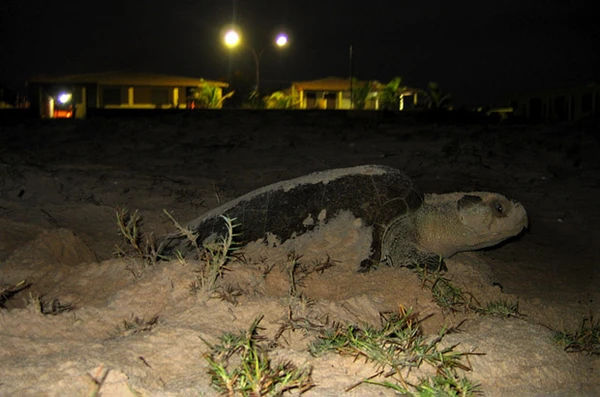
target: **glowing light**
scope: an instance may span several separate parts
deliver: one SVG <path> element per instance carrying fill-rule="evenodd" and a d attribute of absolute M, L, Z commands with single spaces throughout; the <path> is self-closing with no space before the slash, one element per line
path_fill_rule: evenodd
<path fill-rule="evenodd" d="M 61 104 L 65 104 L 71 101 L 72 97 L 72 94 L 68 93 L 61 93 L 58 97 L 58 99 Z"/>
<path fill-rule="evenodd" d="M 234 30 L 230 30 L 225 34 L 224 39 L 225 45 L 231 48 L 237 46 L 240 42 L 240 37 L 238 33 Z"/>
<path fill-rule="evenodd" d="M 288 39 L 286 35 L 284 34 L 279 34 L 277 37 L 275 42 L 277 46 L 282 47 L 283 47 L 288 44 Z"/>

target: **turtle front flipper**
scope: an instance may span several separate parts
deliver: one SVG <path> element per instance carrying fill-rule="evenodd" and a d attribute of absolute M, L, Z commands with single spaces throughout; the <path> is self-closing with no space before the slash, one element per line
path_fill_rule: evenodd
<path fill-rule="evenodd" d="M 425 269 L 429 271 L 446 271 L 447 269 L 442 256 L 432 252 L 424 250 L 417 246 L 414 242 L 403 239 L 392 239 L 390 244 L 384 244 L 382 247 L 382 254 L 381 262 L 394 267 L 406 267 L 410 269 L 414 269 L 418 268 Z"/>
<path fill-rule="evenodd" d="M 415 226 L 414 214 L 406 214 L 395 219 L 387 225 L 381 235 L 381 262 L 394 267 L 422 268 L 432 271 L 436 271 L 447 270 L 442 257 L 438 254 L 422 248 L 418 243 L 418 233 Z"/>

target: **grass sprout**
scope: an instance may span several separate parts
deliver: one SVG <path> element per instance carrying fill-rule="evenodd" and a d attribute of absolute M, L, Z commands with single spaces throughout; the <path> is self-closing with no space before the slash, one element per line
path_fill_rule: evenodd
<path fill-rule="evenodd" d="M 523 316 L 519 312 L 519 307 L 518 302 L 513 302 L 505 300 L 498 300 L 489 302 L 483 307 L 477 308 L 476 311 L 480 314 L 484 315 L 488 315 L 505 318 L 514 317 L 519 317 Z"/>
<path fill-rule="evenodd" d="M 481 315 L 488 315 L 506 318 L 513 317 L 521 317 L 518 302 L 513 302 L 506 300 L 498 300 L 489 302 L 482 306 L 472 294 L 454 285 L 451 280 L 441 275 L 441 273 L 436 271 L 428 271 L 427 269 L 420 268 L 416 269 L 418 277 L 421 279 L 424 287 L 430 289 L 435 303 L 444 311 L 449 312 L 475 312 Z"/>
<path fill-rule="evenodd" d="M 313 387 L 310 367 L 303 367 L 299 368 L 290 362 L 283 362 L 274 365 L 268 355 L 267 349 L 264 345 L 265 338 L 258 335 L 258 326 L 263 316 L 258 316 L 247 331 L 242 331 L 238 334 L 226 333 L 219 338 L 219 344 L 211 345 L 206 342 L 210 348 L 210 352 L 205 355 L 208 365 L 211 378 L 211 386 L 221 393 L 230 396 L 280 396 L 286 391 L 297 389 L 300 394 Z"/>
<path fill-rule="evenodd" d="M 114 335 L 115 336 L 127 336 L 139 333 L 151 331 L 158 323 L 159 315 L 154 315 L 151 319 L 147 320 L 143 318 L 136 316 L 132 316 L 131 320 L 123 320 L 122 325 L 118 326 Z"/>
<path fill-rule="evenodd" d="M 200 262 L 200 266 L 197 272 L 196 279 L 191 282 L 189 288 L 191 293 L 200 296 L 204 303 L 213 296 L 217 289 L 217 282 L 225 270 L 225 265 L 231 258 L 232 253 L 236 250 L 234 239 L 237 235 L 234 230 L 239 224 L 234 224 L 235 218 L 231 218 L 221 215 L 226 225 L 226 232 L 224 236 L 220 236 L 213 242 L 204 244 L 202 249 L 198 246 L 196 234 L 191 232 L 185 234 L 190 241 L 198 250 Z M 226 291 L 222 291 L 221 297 L 234 298 L 240 294 L 230 294 Z M 184 257 L 180 252 L 176 252 L 176 258 L 181 262 L 186 262 Z"/>
<path fill-rule="evenodd" d="M 26 301 L 28 307 L 32 308 L 33 311 L 45 315 L 57 315 L 62 313 L 71 311 L 75 308 L 70 304 L 64 304 L 60 302 L 57 298 L 52 299 L 48 299 L 43 296 L 37 295 L 30 293 Z"/>
<path fill-rule="evenodd" d="M 429 271 L 425 268 L 416 268 L 417 276 L 422 280 L 423 286 L 431 290 L 435 303 L 445 311 L 452 312 L 463 311 L 463 312 L 475 310 L 480 306 L 471 294 L 452 284 L 448 278 L 442 276 L 439 271 Z"/>
<path fill-rule="evenodd" d="M 119 233 L 123 239 L 122 243 L 116 246 L 116 256 L 123 257 L 135 256 L 141 259 L 145 266 L 155 265 L 160 258 L 158 253 L 156 241 L 153 233 L 145 234 L 142 230 L 142 220 L 137 211 L 131 212 L 125 208 L 116 209 L 116 219 Z M 141 272 L 135 269 L 130 269 L 137 279 Z"/>
<path fill-rule="evenodd" d="M 388 317 L 382 316 L 383 324 L 379 329 L 368 325 L 361 327 L 353 325 L 340 325 L 324 330 L 317 340 L 309 346 L 309 352 L 315 356 L 331 351 L 364 359 L 374 364 L 377 374 L 358 383 L 373 384 L 393 389 L 411 395 L 421 395 L 419 389 L 433 388 L 433 395 L 473 395 L 478 386 L 465 379 L 459 377 L 457 370 L 470 371 L 470 366 L 462 360 L 470 355 L 479 354 L 473 351 L 464 353 L 455 350 L 456 345 L 440 349 L 438 344 L 449 331 L 444 327 L 435 338 L 426 337 L 422 334 L 417 316 L 412 314 L 412 310 L 401 307 L 398 313 Z M 411 384 L 407 379 L 409 373 L 423 365 L 434 369 L 436 376 L 431 378 L 425 378 L 417 385 Z M 372 378 L 383 376 L 385 380 L 380 382 Z M 442 394 L 449 389 L 453 394 Z"/>
<path fill-rule="evenodd" d="M 554 341 L 563 347 L 566 352 L 585 352 L 591 355 L 600 355 L 600 321 L 598 320 L 594 321 L 593 317 L 590 313 L 590 316 L 583 319 L 578 329 L 574 331 L 570 332 L 569 331 L 557 332 L 554 335 Z"/>

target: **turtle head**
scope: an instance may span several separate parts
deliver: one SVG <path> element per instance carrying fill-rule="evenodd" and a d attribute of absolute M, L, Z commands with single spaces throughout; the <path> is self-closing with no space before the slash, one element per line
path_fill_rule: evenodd
<path fill-rule="evenodd" d="M 524 207 L 519 203 L 496 193 L 482 192 L 474 192 L 465 194 L 457 200 L 456 207 L 459 223 L 458 230 L 462 232 L 465 248 L 459 251 L 480 249 L 493 246 L 511 237 L 518 235 L 523 229 L 528 227 L 528 218 Z"/>
<path fill-rule="evenodd" d="M 433 194 L 426 195 L 424 207 L 416 215 L 417 244 L 425 251 L 432 252 L 447 258 L 458 252 L 474 250 L 493 246 L 509 238 L 517 235 L 528 226 L 527 214 L 522 205 L 499 194 L 486 192 L 473 192 L 467 193 L 457 192 L 439 195 Z"/>

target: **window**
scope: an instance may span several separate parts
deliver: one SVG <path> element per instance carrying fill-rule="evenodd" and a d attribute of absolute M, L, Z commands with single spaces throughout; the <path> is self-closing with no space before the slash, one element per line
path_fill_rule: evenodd
<path fill-rule="evenodd" d="M 536 121 L 541 121 L 543 116 L 542 111 L 542 99 L 540 98 L 531 98 L 529 102 L 529 118 Z"/>
<path fill-rule="evenodd" d="M 568 119 L 568 112 L 569 110 L 566 96 L 559 96 L 554 98 L 553 103 L 553 111 L 554 119 L 560 121 L 564 121 Z"/>
<path fill-rule="evenodd" d="M 337 105 L 337 93 L 333 92 L 328 92 L 324 93 L 323 98 L 326 102 L 325 106 L 327 110 L 328 109 L 336 109 Z"/>
<path fill-rule="evenodd" d="M 583 114 L 591 113 L 593 110 L 593 97 L 592 93 L 587 93 L 582 96 L 581 101 L 581 110 Z"/>
<path fill-rule="evenodd" d="M 134 87 L 134 104 L 147 104 L 152 103 L 151 99 L 151 95 L 152 89 L 149 87 Z"/>
<path fill-rule="evenodd" d="M 311 109 L 317 107 L 316 94 L 315 92 L 305 92 L 306 108 Z"/>
<path fill-rule="evenodd" d="M 153 88 L 151 91 L 151 100 L 153 104 L 158 105 L 165 105 L 170 103 L 169 98 L 169 90 L 166 88 Z"/>
<path fill-rule="evenodd" d="M 103 105 L 120 105 L 122 104 L 121 95 L 121 89 L 119 88 L 104 88 L 102 91 L 102 101 Z"/>

